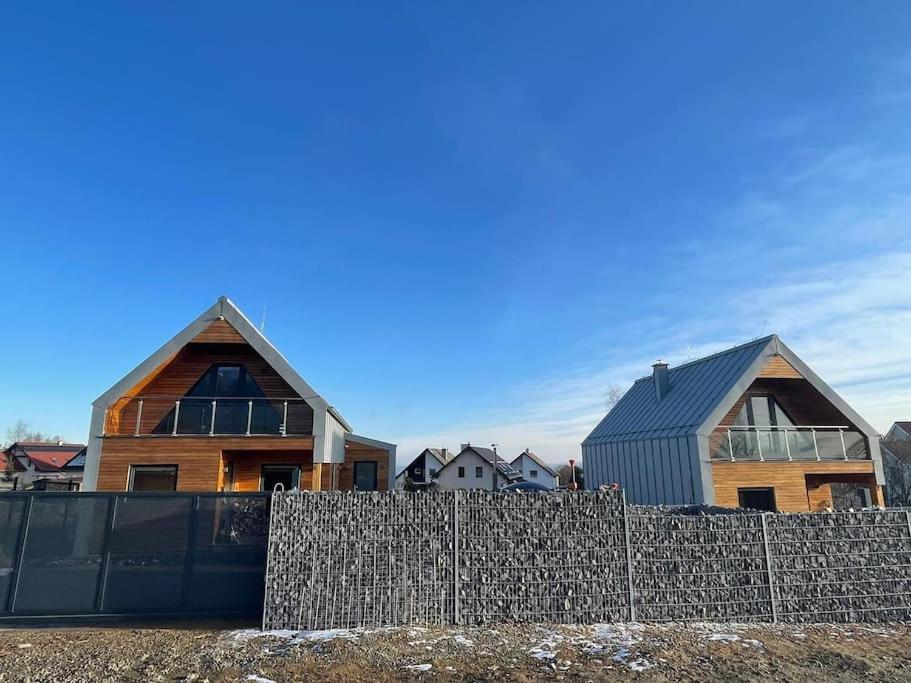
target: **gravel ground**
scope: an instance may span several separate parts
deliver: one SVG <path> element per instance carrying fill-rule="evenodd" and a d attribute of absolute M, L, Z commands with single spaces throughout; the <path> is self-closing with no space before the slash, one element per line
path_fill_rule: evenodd
<path fill-rule="evenodd" d="M 360 681 L 425 680 L 592 681 L 626 679 L 653 681 L 752 681 L 763 678 L 780 681 L 884 681 L 911 680 L 911 626 L 828 625 L 798 626 L 700 624 L 678 625 L 609 625 L 587 626 L 505 625 L 495 628 L 408 628 L 266 633 L 199 626 L 193 628 L 9 629 L 0 632 L 0 682 L 111 681 L 248 681 Z"/>

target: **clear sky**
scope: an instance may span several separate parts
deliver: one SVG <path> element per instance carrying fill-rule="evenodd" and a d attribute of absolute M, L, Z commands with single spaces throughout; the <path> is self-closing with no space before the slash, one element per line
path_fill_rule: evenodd
<path fill-rule="evenodd" d="M 297 3 L 6 3 L 0 11 L 0 208 L 5 328 L 0 340 L 0 430 L 21 417 L 35 429 L 85 440 L 91 401 L 224 293 L 257 322 L 294 365 L 362 434 L 399 443 L 403 461 L 424 446 L 499 443 L 507 453 L 529 446 L 552 462 L 579 454 L 579 443 L 603 414 L 609 386 L 627 386 L 659 356 L 675 363 L 774 331 L 880 429 L 911 414 L 911 4 L 905 2 L 716 2 L 646 3 Z"/>

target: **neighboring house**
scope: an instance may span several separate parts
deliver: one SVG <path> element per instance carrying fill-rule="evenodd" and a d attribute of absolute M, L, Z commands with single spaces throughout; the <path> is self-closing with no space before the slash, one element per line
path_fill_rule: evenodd
<path fill-rule="evenodd" d="M 82 467 L 66 467 L 86 448 L 82 444 L 31 442 L 15 442 L 3 451 L 4 481 L 3 488 L 15 490 L 79 490 L 82 479 Z"/>
<path fill-rule="evenodd" d="M 408 483 L 419 487 L 429 485 L 443 467 L 451 458 L 446 448 L 425 448 L 416 458 L 397 475 L 395 486 L 400 489 L 405 488 Z"/>
<path fill-rule="evenodd" d="M 660 362 L 654 365 L 652 375 L 639 379 L 582 443 L 586 485 L 590 490 L 615 481 L 624 487 L 628 501 L 639 504 L 702 504 L 786 511 L 801 511 L 882 505 L 884 477 L 877 432 L 774 334 L 674 368 Z"/>
<path fill-rule="evenodd" d="M 901 442 L 911 442 L 911 421 L 896 421 L 889 430 L 883 437 L 883 441 L 892 442 L 892 441 Z"/>
<path fill-rule="evenodd" d="M 899 440 L 888 441 L 884 439 L 880 444 L 885 480 L 886 503 L 891 506 L 911 506 L 911 441 Z"/>
<path fill-rule="evenodd" d="M 538 483 L 548 487 L 556 489 L 559 485 L 559 477 L 557 471 L 552 467 L 541 460 L 539 456 L 527 449 L 518 456 L 512 460 L 511 465 L 514 469 L 521 473 L 522 477 L 527 481 Z"/>
<path fill-rule="evenodd" d="M 85 462 L 85 489 L 104 491 L 241 491 L 272 490 L 276 485 L 311 490 L 387 490 L 394 485 L 395 445 L 356 435 L 344 418 L 317 393 L 231 301 L 223 297 L 95 401 Z"/>
<path fill-rule="evenodd" d="M 436 478 L 437 483 L 441 489 L 476 489 L 493 490 L 505 485 L 522 480 L 522 475 L 504 460 L 492 449 L 463 444 L 460 452 L 440 469 Z"/>

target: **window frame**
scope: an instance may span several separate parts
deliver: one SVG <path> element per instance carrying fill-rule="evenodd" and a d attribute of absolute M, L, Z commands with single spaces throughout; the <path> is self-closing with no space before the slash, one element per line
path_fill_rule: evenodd
<path fill-rule="evenodd" d="M 135 491 L 138 493 L 157 493 L 176 492 L 179 476 L 179 465 L 175 464 L 130 464 L 129 469 L 127 491 L 134 492 L 134 486 L 135 475 L 137 470 L 143 471 L 156 470 L 160 471 L 167 470 L 173 470 L 174 476 L 174 488 L 149 491 Z"/>
<path fill-rule="evenodd" d="M 264 490 L 265 474 L 267 469 L 278 470 L 292 470 L 292 487 L 285 490 L 300 490 L 300 480 L 303 469 L 301 465 L 292 463 L 263 463 L 260 467 L 259 492 L 270 492 L 274 489 Z"/>
<path fill-rule="evenodd" d="M 457 466 L 457 477 L 460 478 L 465 478 L 465 467 L 463 466 Z"/>
<path fill-rule="evenodd" d="M 776 398 L 774 394 L 769 392 L 747 392 L 745 395 L 746 400 L 745 405 L 747 413 L 747 425 L 753 427 L 779 427 L 775 408 L 777 407 L 794 426 L 798 426 L 791 416 Z M 765 398 L 770 418 L 770 425 L 756 425 L 752 404 L 752 398 Z"/>
<path fill-rule="evenodd" d="M 538 471 L 537 469 L 533 469 L 529 471 L 529 477 L 533 479 L 537 479 L 538 477 Z"/>
<path fill-rule="evenodd" d="M 483 478 L 483 466 L 478 465 L 480 466 L 475 466 L 475 479 L 479 479 Z"/>

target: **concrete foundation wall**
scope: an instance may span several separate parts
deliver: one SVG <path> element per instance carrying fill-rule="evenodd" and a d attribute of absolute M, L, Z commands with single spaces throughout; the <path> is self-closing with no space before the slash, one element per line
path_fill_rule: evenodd
<path fill-rule="evenodd" d="M 911 525 L 906 511 L 800 514 L 703 514 L 693 509 L 626 506 L 621 494 L 609 491 L 547 494 L 507 494 L 478 491 L 442 491 L 423 493 L 286 492 L 273 495 L 264 620 L 264 628 L 327 628 L 413 624 L 478 624 L 502 621 L 580 623 L 619 621 L 898 621 L 911 619 Z"/>

